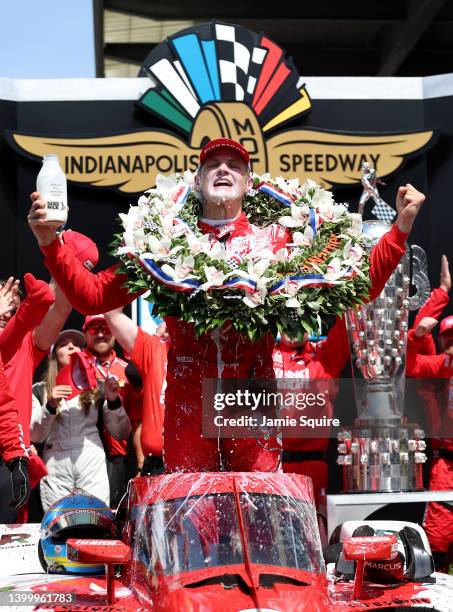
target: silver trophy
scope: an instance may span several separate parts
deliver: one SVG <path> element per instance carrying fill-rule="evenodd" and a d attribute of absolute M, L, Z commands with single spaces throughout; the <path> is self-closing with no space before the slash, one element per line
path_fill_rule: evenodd
<path fill-rule="evenodd" d="M 408 250 L 378 297 L 373 301 L 347 313 L 347 324 L 349 336 L 357 415 L 351 431 L 344 431 L 339 434 L 338 464 L 342 466 L 344 487 L 348 492 L 365 492 L 415 490 L 422 488 L 422 464 L 426 461 L 424 433 L 418 425 L 408 423 L 404 416 L 404 400 L 408 321 L 409 310 L 419 308 L 429 296 L 430 287 L 426 272 L 426 257 L 421 247 L 412 247 L 412 253 Z M 370 249 L 392 226 L 381 221 L 366 221 L 363 225 L 364 234 L 368 237 Z M 409 297 L 411 281 L 410 268 L 412 258 L 412 282 L 418 290 L 414 296 Z"/>

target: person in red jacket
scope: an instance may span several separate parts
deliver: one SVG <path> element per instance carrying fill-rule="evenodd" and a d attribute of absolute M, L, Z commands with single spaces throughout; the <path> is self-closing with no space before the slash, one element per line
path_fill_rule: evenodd
<path fill-rule="evenodd" d="M 203 438 L 201 430 L 201 391 L 203 378 L 219 378 L 218 355 L 220 351 L 223 366 L 221 378 L 274 378 L 272 354 L 274 340 L 270 333 L 258 342 L 254 343 L 227 326 L 211 335 L 195 336 L 193 326 L 173 317 L 167 317 L 166 322 L 171 341 L 168 359 L 166 405 L 164 428 L 164 459 L 167 471 L 216 471 L 222 468 L 234 471 L 272 471 L 278 468 L 281 454 L 275 440 L 263 441 L 254 439 L 222 440 Z M 227 248 L 247 253 L 255 249 L 257 233 L 264 244 L 259 245 L 276 251 L 284 246 L 288 239 L 288 233 L 281 226 L 270 225 L 264 231 L 250 224 L 242 209 L 242 197 L 252 186 L 249 156 L 245 148 L 237 142 L 226 139 L 218 139 L 205 144 L 200 155 L 200 165 L 196 179 L 196 188 L 201 194 L 203 211 L 199 226 L 204 233 L 217 237 L 221 232 Z M 95 275 L 87 272 L 64 246 L 55 239 L 55 231 L 45 223 L 45 204 L 38 193 L 33 193 L 28 221 L 45 256 L 45 264 L 65 291 L 68 298 L 77 309 L 86 313 L 107 312 L 132 301 L 136 297 L 124 288 L 125 276 L 117 275 L 115 266 Z M 372 251 L 370 273 L 372 284 L 370 299 L 377 296 L 405 251 L 405 241 L 425 197 L 410 184 L 399 188 L 397 199 L 398 218 L 396 223 Z"/>
<path fill-rule="evenodd" d="M 34 344 L 34 330 L 39 329 L 49 310 L 54 305 L 55 297 L 48 284 L 43 281 L 35 279 L 33 275 L 27 274 L 23 277 L 27 295 L 21 304 L 19 298 L 15 298 L 16 306 L 20 303 L 13 317 L 8 313 L 0 317 L 0 351 L 5 365 L 4 371 L 8 381 L 8 387 L 15 403 L 17 417 L 23 441 L 25 445 L 29 459 L 29 470 L 33 487 L 37 482 L 37 478 L 43 474 L 42 463 L 39 457 L 30 452 L 30 426 L 32 395 L 31 394 L 33 373 L 35 368 L 45 356 L 48 350 L 43 350 Z M 24 521 L 26 517 L 26 507 L 22 507 L 19 518 L 13 509 L 4 504 L 0 508 L 0 522 L 9 522 Z M 3 463 L 0 467 L 0 495 L 2 499 L 7 499 L 10 491 L 10 474 Z M 41 331 L 46 337 L 47 330 Z M 40 330 L 36 335 L 40 339 Z"/>
<path fill-rule="evenodd" d="M 338 379 L 349 358 L 349 346 L 344 318 L 338 318 L 325 339 L 316 343 L 309 342 L 307 333 L 303 341 L 297 341 L 283 336 L 274 349 L 273 357 L 275 376 L 279 379 L 288 379 L 288 383 L 298 378 L 302 388 L 305 381 L 310 381 L 322 379 Z M 282 463 L 284 472 L 306 475 L 311 477 L 313 484 L 315 499 L 318 505 L 321 496 L 326 493 L 328 481 L 328 468 L 326 460 L 326 454 L 329 442 L 328 435 L 317 438 L 297 438 L 283 437 L 283 448 Z M 332 402 L 335 398 L 330 396 L 330 400 L 323 413 L 328 417 L 332 417 L 333 409 Z M 297 384 L 294 391 L 298 391 Z"/>
<path fill-rule="evenodd" d="M 121 309 L 117 309 L 105 314 L 106 319 L 117 340 L 125 352 L 127 352 L 140 373 L 143 381 L 143 399 L 141 445 L 145 459 L 143 469 L 144 474 L 155 475 L 162 471 L 163 466 L 162 459 L 162 433 L 164 418 L 164 403 L 165 379 L 167 367 L 168 340 L 163 331 L 158 335 L 152 335 L 145 332 L 133 321 L 123 313 Z"/>
<path fill-rule="evenodd" d="M 0 356 L 0 457 L 10 472 L 10 489 L 12 493 L 12 498 L 10 502 L 10 507 L 17 510 L 27 502 L 30 491 L 30 483 L 28 473 L 29 458 L 23 437 L 22 426 L 20 425 L 17 408 L 10 393 L 8 381 L 5 374 L 3 361 Z M 6 324 L 14 315 L 18 302 L 18 281 L 14 281 L 13 276 L 0 286 L 0 326 L 2 321 Z M 14 350 L 12 338 L 10 343 L 3 343 L 4 350 L 7 354 Z M 20 342 L 20 337 L 16 337 L 16 342 Z"/>
<path fill-rule="evenodd" d="M 407 376 L 425 379 L 440 379 L 437 384 L 431 380 L 421 380 L 422 386 L 418 391 L 425 401 L 427 416 L 430 423 L 434 456 L 431 466 L 429 490 L 451 490 L 453 486 L 453 315 L 441 320 L 439 335 L 442 352 L 435 355 L 424 355 L 420 352 L 423 347 L 424 339 L 437 325 L 437 320 L 432 317 L 424 317 L 415 328 L 411 329 L 408 335 Z M 453 540 L 453 508 L 441 503 L 429 503 L 425 514 L 424 525 L 431 547 L 441 565 Z"/>
<path fill-rule="evenodd" d="M 425 303 L 418 311 L 414 321 L 413 328 L 416 328 L 423 318 L 430 317 L 438 320 L 449 302 L 449 293 L 451 289 L 451 277 L 448 260 L 446 256 L 442 254 L 441 263 L 440 282 L 439 287 L 434 289 Z M 422 339 L 418 348 L 419 354 L 431 355 L 435 355 L 437 351 L 434 340 L 431 333 L 427 333 Z"/>

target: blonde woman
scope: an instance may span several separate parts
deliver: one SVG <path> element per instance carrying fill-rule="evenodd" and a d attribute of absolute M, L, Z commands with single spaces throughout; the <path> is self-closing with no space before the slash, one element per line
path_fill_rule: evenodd
<path fill-rule="evenodd" d="M 99 435 L 98 424 L 101 420 L 113 436 L 117 439 L 125 439 L 131 434 L 131 425 L 120 398 L 118 381 L 113 377 L 107 378 L 103 385 L 104 389 L 97 388 L 72 397 L 72 386 L 57 384 L 57 375 L 62 368 L 70 363 L 72 354 L 83 350 L 85 343 L 85 336 L 77 330 L 66 330 L 60 333 L 55 344 L 52 348 L 47 369 L 42 382 L 33 386 L 33 406 L 31 422 L 31 440 L 35 443 L 43 443 L 43 458 L 49 474 L 40 481 L 40 491 L 43 510 L 46 511 L 50 505 L 76 488 L 80 488 L 87 492 L 95 495 L 109 505 L 109 486 L 104 449 Z"/>

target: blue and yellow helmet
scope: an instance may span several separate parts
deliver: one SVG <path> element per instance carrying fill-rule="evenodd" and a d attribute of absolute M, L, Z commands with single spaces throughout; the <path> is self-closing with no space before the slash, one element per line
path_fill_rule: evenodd
<path fill-rule="evenodd" d="M 53 573 L 98 574 L 104 572 L 104 565 L 80 563 L 67 560 L 66 544 L 67 538 L 102 538 L 111 539 L 115 537 L 115 518 L 113 513 L 101 499 L 79 490 L 76 490 L 71 494 L 60 499 L 49 508 L 45 514 L 41 526 L 41 537 L 39 545 L 39 557 L 44 570 Z"/>

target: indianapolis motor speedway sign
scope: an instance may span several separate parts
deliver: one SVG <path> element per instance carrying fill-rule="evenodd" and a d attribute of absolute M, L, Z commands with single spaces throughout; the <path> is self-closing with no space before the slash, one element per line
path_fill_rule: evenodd
<path fill-rule="evenodd" d="M 221 137 L 232 138 L 242 143 L 250 153 L 253 172 L 304 180 L 309 177 L 327 187 L 360 183 L 362 162 L 369 161 L 375 167 L 379 176 L 385 178 L 399 169 L 407 157 L 426 151 L 433 143 L 433 130 L 425 130 L 385 134 L 330 131 L 290 126 L 312 110 L 312 102 L 306 87 L 293 62 L 278 45 L 263 34 L 257 34 L 240 26 L 213 21 L 197 25 L 172 36 L 153 50 L 145 60 L 141 73 L 150 77 L 150 87 L 136 102 L 137 107 L 153 115 L 169 129 L 145 129 L 92 137 L 69 136 L 61 137 L 10 130 L 7 136 L 8 143 L 20 154 L 39 161 L 44 154 L 57 153 L 68 180 L 97 187 L 109 187 L 128 194 L 139 193 L 153 186 L 157 175 L 197 169 L 200 148 L 210 139 Z"/>

